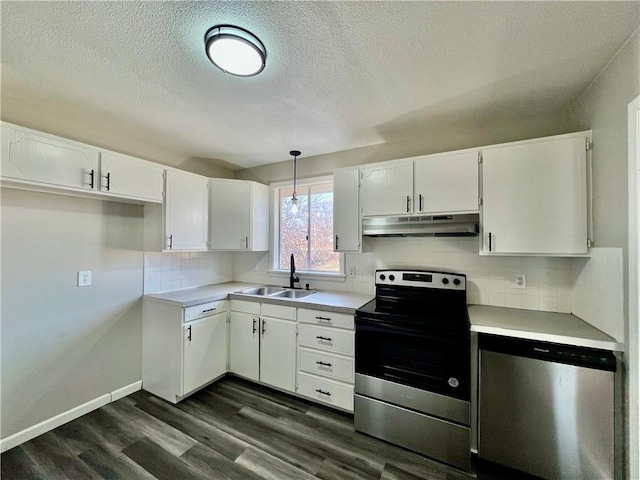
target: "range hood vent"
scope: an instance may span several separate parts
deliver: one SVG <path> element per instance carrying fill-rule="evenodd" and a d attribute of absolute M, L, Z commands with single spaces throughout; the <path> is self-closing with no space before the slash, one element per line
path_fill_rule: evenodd
<path fill-rule="evenodd" d="M 409 216 L 385 217 L 367 217 L 362 219 L 362 235 L 371 237 L 384 236 L 394 236 L 398 237 L 413 236 L 435 236 L 444 237 L 477 236 L 479 231 L 479 214 L 460 214 L 455 215 Z"/>

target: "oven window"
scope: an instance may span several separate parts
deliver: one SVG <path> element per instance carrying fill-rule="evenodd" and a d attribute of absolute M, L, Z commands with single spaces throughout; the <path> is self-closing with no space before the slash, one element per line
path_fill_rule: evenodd
<path fill-rule="evenodd" d="M 467 337 L 455 339 L 439 339 L 417 332 L 378 326 L 358 318 L 356 328 L 356 372 L 398 383 L 469 401 L 470 361 L 470 344 Z"/>

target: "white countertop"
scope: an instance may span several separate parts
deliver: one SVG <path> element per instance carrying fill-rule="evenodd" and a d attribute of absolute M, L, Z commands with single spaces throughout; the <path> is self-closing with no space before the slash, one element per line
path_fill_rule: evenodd
<path fill-rule="evenodd" d="M 491 306 L 469 305 L 468 309 L 471 326 L 471 331 L 475 332 L 557 343 L 616 351 L 622 351 L 624 346 L 611 337 L 572 314 L 536 311 Z"/>
<path fill-rule="evenodd" d="M 234 298 L 265 303 L 271 303 L 290 306 L 353 314 L 356 309 L 372 300 L 375 296 L 349 292 L 319 292 L 304 298 L 296 299 L 287 299 L 262 296 L 240 294 L 237 292 L 261 285 L 246 283 L 232 282 L 203 286 L 145 295 L 146 299 L 181 307 L 186 307 L 224 299 L 230 295 Z"/>

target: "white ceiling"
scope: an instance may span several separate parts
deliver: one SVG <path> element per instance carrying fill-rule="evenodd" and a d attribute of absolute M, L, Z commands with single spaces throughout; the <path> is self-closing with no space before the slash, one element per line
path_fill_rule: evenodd
<path fill-rule="evenodd" d="M 2 118 L 11 121 L 21 120 L 20 105 L 36 105 L 44 118 L 72 118 L 78 123 L 95 124 L 112 133 L 171 152 L 175 159 L 195 157 L 224 160 L 242 168 L 289 159 L 289 149 L 301 149 L 304 157 L 419 136 L 430 123 L 444 119 L 510 118 L 542 114 L 564 109 L 582 93 L 640 24 L 640 2 L 202 2 L 1 2 Z M 224 22 L 249 29 L 263 41 L 268 53 L 266 70 L 255 78 L 237 78 L 220 72 L 205 58 L 203 38 L 207 28 Z"/>

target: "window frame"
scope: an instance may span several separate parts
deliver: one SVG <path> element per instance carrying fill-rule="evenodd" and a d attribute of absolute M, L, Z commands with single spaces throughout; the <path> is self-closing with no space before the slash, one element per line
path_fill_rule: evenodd
<path fill-rule="evenodd" d="M 270 248 L 269 261 L 270 268 L 267 273 L 270 275 L 281 276 L 289 276 L 291 271 L 279 268 L 280 248 L 280 189 L 293 187 L 293 179 L 288 181 L 276 182 L 270 184 L 271 222 Z M 339 271 L 335 272 L 329 272 L 302 270 L 297 268 L 295 273 L 308 278 L 316 278 L 326 280 L 337 279 L 342 280 L 346 279 L 345 256 L 343 252 L 335 252 L 339 254 Z M 323 176 L 296 180 L 296 186 L 301 186 L 305 187 L 316 184 L 333 183 L 333 175 Z M 311 246 L 312 240 L 309 240 L 309 245 Z"/>

